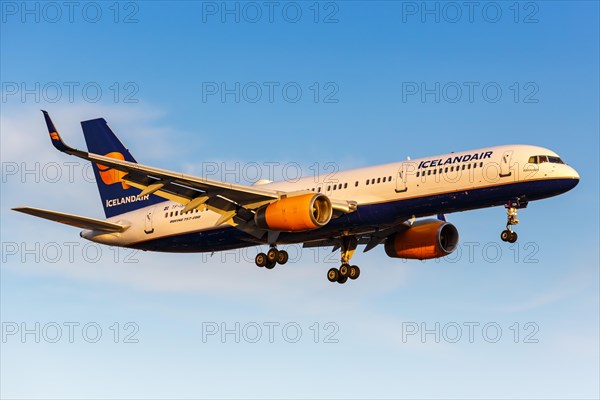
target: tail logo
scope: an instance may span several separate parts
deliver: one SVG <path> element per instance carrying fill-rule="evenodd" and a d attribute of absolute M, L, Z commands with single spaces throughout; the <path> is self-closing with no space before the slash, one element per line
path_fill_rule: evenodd
<path fill-rule="evenodd" d="M 60 137 L 58 133 L 56 132 L 51 132 L 50 135 L 51 139 L 54 140 L 60 140 Z"/>
<path fill-rule="evenodd" d="M 124 190 L 129 189 L 131 186 L 122 181 L 123 176 L 127 174 L 126 173 L 98 163 L 96 165 L 99 171 L 100 176 L 103 183 L 107 185 L 112 185 L 120 182 Z M 124 156 L 119 152 L 112 152 L 104 155 L 108 157 L 120 160 L 125 160 Z"/>

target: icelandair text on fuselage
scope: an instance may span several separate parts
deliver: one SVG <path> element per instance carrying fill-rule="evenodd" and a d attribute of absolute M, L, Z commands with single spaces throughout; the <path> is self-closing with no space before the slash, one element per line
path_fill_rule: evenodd
<path fill-rule="evenodd" d="M 494 151 L 488 151 L 488 152 L 477 154 L 469 154 L 461 156 L 453 157 L 448 157 L 446 160 L 440 159 L 421 161 L 419 164 L 418 169 L 432 167 L 438 167 L 451 164 L 471 161 L 480 160 L 490 158 Z"/>
<path fill-rule="evenodd" d="M 110 199 L 105 201 L 106 205 L 106 207 L 112 207 L 135 202 L 148 200 L 150 195 L 141 196 L 137 195 L 131 195 L 133 196 L 128 196 L 114 199 Z"/>

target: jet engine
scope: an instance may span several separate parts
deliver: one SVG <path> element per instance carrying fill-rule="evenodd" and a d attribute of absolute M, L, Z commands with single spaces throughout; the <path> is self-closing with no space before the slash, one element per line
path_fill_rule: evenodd
<path fill-rule="evenodd" d="M 260 228 L 278 231 L 293 232 L 307 231 L 321 227 L 327 224 L 331 220 L 333 210 L 331 202 L 328 197 L 322 194 L 307 194 L 283 198 L 272 203 L 258 210 L 255 215 L 255 223 Z"/>
<path fill-rule="evenodd" d="M 385 250 L 387 255 L 394 258 L 417 259 L 422 260 L 442 257 L 452 253 L 456 249 L 459 239 L 459 235 L 455 226 L 447 222 L 435 219 L 429 219 L 416 222 L 405 230 L 401 231 L 389 236 L 386 240 L 385 245 Z"/>

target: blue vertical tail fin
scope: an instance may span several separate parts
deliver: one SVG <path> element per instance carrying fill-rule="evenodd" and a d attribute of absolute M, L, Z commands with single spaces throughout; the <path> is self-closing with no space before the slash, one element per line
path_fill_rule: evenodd
<path fill-rule="evenodd" d="M 93 162 L 92 166 L 105 213 L 107 218 L 165 201 L 165 199 L 152 194 L 139 197 L 142 190 L 132 187 L 121 180 L 126 173 Z M 137 162 L 129 151 L 112 131 L 103 118 L 81 121 L 88 152 L 131 162 Z"/>

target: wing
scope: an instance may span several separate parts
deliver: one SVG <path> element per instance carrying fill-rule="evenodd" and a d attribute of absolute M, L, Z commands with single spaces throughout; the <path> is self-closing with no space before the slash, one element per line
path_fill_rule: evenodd
<path fill-rule="evenodd" d="M 108 232 L 122 232 L 128 228 L 128 226 L 91 218 L 53 211 L 29 207 L 17 207 L 11 209 L 20 212 L 49 220 L 84 229 L 96 230 Z"/>
<path fill-rule="evenodd" d="M 205 207 L 222 215 L 217 224 L 229 223 L 258 237 L 262 236 L 266 232 L 255 229 L 253 221 L 254 217 L 254 210 L 271 203 L 284 197 L 308 192 L 288 192 L 259 187 L 228 183 L 144 165 L 87 152 L 73 148 L 65 144 L 61 138 L 47 112 L 43 111 L 53 146 L 62 152 L 124 172 L 122 180 L 126 183 L 143 191 L 140 195 L 153 194 L 184 205 L 183 213 L 195 208 Z M 356 202 L 351 201 L 330 199 L 334 210 L 339 215 L 355 211 L 357 207 Z"/>

